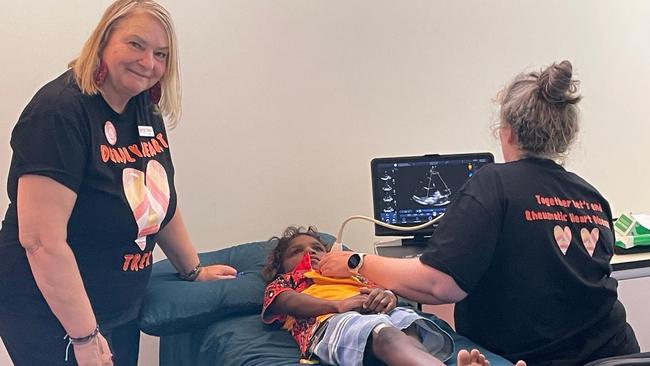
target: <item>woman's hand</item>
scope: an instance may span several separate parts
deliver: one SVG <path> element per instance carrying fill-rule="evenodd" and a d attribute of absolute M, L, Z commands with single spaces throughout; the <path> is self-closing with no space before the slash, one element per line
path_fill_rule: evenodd
<path fill-rule="evenodd" d="M 236 278 L 237 273 L 236 269 L 227 265 L 216 264 L 203 267 L 200 272 L 195 281 L 203 281 L 201 282 L 223 279 L 231 279 Z"/>
<path fill-rule="evenodd" d="M 363 294 L 356 295 L 343 300 L 339 300 L 337 306 L 337 313 L 343 313 L 349 311 L 364 312 L 364 304 L 368 298 L 368 294 Z"/>
<path fill-rule="evenodd" d="M 364 303 L 363 306 L 366 311 L 372 313 L 380 314 L 387 313 L 391 311 L 396 307 L 397 303 L 397 297 L 392 291 L 381 288 L 361 288 L 360 290 L 361 294 L 367 294 L 367 299 Z"/>
<path fill-rule="evenodd" d="M 179 208 L 177 207 L 173 217 L 169 222 L 156 236 L 157 243 L 171 262 L 175 269 L 181 274 L 188 275 L 188 271 L 193 270 L 199 261 L 199 258 L 192 244 L 188 234 Z M 197 277 L 192 280 L 198 281 L 209 281 L 221 279 L 228 279 L 235 278 L 237 271 L 232 267 L 225 265 L 212 265 L 203 267 Z"/>
<path fill-rule="evenodd" d="M 81 366 L 113 366 L 112 355 L 108 343 L 101 333 L 97 333 L 99 334 L 86 343 L 80 344 L 73 344 L 75 357 L 78 365 Z"/>
<path fill-rule="evenodd" d="M 333 277 L 347 277 L 351 274 L 348 267 L 348 263 L 349 257 L 354 253 L 345 251 L 333 251 L 325 254 L 321 259 L 319 264 L 319 268 L 321 272 L 324 276 Z"/>

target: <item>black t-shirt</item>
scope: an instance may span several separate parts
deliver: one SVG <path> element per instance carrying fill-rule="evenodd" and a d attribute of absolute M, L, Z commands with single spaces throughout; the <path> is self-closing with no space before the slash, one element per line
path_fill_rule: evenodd
<path fill-rule="evenodd" d="M 99 94 L 91 96 L 82 94 L 75 82 L 71 71 L 68 71 L 38 91 L 21 115 L 12 133 L 11 142 L 13 152 L 7 185 L 10 202 L 0 233 L 0 275 L 13 277 L 12 281 L 3 281 L 0 292 L 11 299 L 11 306 L 17 308 L 24 304 L 24 312 L 37 314 L 41 311 L 49 311 L 31 276 L 23 278 L 11 274 L 24 273 L 29 264 L 18 240 L 16 204 L 18 177 L 27 174 L 48 176 L 76 193 L 77 198 L 68 223 L 67 240 L 75 256 L 87 292 L 100 326 L 107 328 L 136 318 L 150 273 L 156 233 L 170 221 L 176 208 L 176 194 L 173 181 L 174 173 L 165 127 L 161 116 L 155 114 L 145 92 L 129 101 L 123 113 L 116 114 Z"/>
<path fill-rule="evenodd" d="M 593 186 L 550 160 L 528 158 L 504 164 L 493 164 L 483 167 L 459 191 L 430 241 L 420 261 L 452 276 L 468 296 L 456 305 L 455 316 L 457 331 L 489 349 L 514 361 L 520 359 L 536 365 L 555 361 L 564 364 L 579 364 L 625 326 L 625 313 L 617 298 L 617 281 L 610 277 L 614 238 L 609 204 Z"/>

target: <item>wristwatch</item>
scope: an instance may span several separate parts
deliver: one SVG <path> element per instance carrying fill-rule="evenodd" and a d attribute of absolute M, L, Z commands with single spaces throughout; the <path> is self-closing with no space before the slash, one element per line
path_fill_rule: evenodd
<path fill-rule="evenodd" d="M 349 258 L 347 264 L 349 269 L 353 274 L 358 275 L 360 270 L 363 265 L 364 257 L 367 255 L 364 253 L 353 253 Z"/>

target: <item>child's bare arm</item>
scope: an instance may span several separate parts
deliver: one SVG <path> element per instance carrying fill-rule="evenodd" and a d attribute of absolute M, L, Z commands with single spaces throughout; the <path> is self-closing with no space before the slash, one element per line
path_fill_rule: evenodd
<path fill-rule="evenodd" d="M 298 318 L 305 318 L 318 316 L 331 313 L 340 313 L 353 310 L 363 310 L 363 304 L 368 298 L 368 294 L 361 294 L 342 300 L 325 300 L 314 297 L 310 295 L 297 292 L 293 290 L 286 290 L 276 296 L 272 303 L 268 306 L 267 311 L 270 314 L 282 314 L 292 316 Z"/>

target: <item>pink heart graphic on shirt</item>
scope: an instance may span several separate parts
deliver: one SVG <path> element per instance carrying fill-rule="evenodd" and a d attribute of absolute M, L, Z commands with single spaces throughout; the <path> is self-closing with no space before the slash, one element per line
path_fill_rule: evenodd
<path fill-rule="evenodd" d="M 126 197 L 133 212 L 138 228 L 138 235 L 135 243 L 139 246 L 141 250 L 144 250 L 146 245 L 146 236 L 152 234 L 157 233 L 169 207 L 170 195 L 170 191 L 166 172 L 163 166 L 155 160 L 152 160 L 147 163 L 146 174 L 137 169 L 127 168 L 123 170 L 123 186 Z"/>
<path fill-rule="evenodd" d="M 572 234 L 568 226 L 563 228 L 557 225 L 554 228 L 554 236 L 557 244 L 560 249 L 565 256 L 569 246 L 572 238 Z"/>
<path fill-rule="evenodd" d="M 599 232 L 598 228 L 593 228 L 590 233 L 589 229 L 584 228 L 580 231 L 583 244 L 590 256 L 594 257 L 593 256 L 597 243 L 599 239 Z"/>

